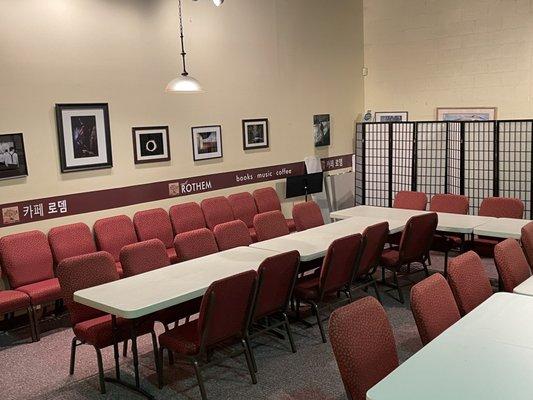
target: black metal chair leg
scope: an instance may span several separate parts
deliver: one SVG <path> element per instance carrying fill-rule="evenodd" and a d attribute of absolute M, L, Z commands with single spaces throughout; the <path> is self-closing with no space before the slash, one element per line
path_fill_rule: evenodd
<path fill-rule="evenodd" d="M 118 343 L 116 339 L 116 331 L 117 329 L 116 318 L 113 314 L 112 319 L 113 343 L 114 357 L 115 365 L 115 369 L 116 379 L 120 381 L 120 374 L 119 355 L 119 350 Z"/>
<path fill-rule="evenodd" d="M 134 367 L 135 385 L 138 389 L 140 386 L 139 365 L 138 354 L 137 343 L 137 339 L 136 334 L 132 328 L 132 351 Z"/>
<path fill-rule="evenodd" d="M 159 355 L 157 337 L 155 331 L 152 330 L 151 333 L 152 343 L 154 355 L 154 360 L 157 374 L 159 375 L 159 371 L 161 367 L 160 364 L 159 359 Z"/>
<path fill-rule="evenodd" d="M 34 307 L 32 305 L 32 310 L 33 310 L 32 314 L 33 314 L 35 336 L 36 340 L 34 341 L 40 341 L 40 333 L 39 320 L 37 316 L 37 314 Z"/>
<path fill-rule="evenodd" d="M 128 349 L 128 340 L 126 340 L 128 339 L 124 340 L 123 345 L 123 357 L 127 357 Z"/>
<path fill-rule="evenodd" d="M 105 394 L 106 392 L 105 382 L 103 364 L 101 350 L 95 347 L 97 358 L 98 370 L 99 380 L 100 390 L 101 394 Z"/>
<path fill-rule="evenodd" d="M 322 340 L 323 343 L 327 343 L 327 341 L 324 329 L 320 316 L 318 308 L 318 305 L 314 302 L 312 302 L 310 303 L 316 316 L 317 320 L 317 324 L 318 324 Z"/>
<path fill-rule="evenodd" d="M 174 365 L 174 358 L 172 350 L 168 349 L 168 353 L 169 365 Z"/>
<path fill-rule="evenodd" d="M 37 332 L 36 333 L 34 312 L 32 307 L 28 307 L 27 309 L 27 313 L 28 317 L 30 330 L 31 334 L 32 342 L 34 342 L 38 341 Z"/>
<path fill-rule="evenodd" d="M 164 384 L 163 378 L 164 358 L 164 348 L 160 346 L 158 353 L 159 353 L 158 358 L 160 367 L 157 371 L 158 381 L 158 385 L 159 389 L 162 389 Z"/>
<path fill-rule="evenodd" d="M 244 342 L 250 356 L 250 358 L 253 368 L 254 372 L 258 372 L 257 364 L 255 358 L 252 347 L 250 341 L 249 337 L 244 338 Z"/>
<path fill-rule="evenodd" d="M 78 339 L 75 336 L 72 340 L 71 344 L 71 348 L 70 365 L 69 374 L 72 375 L 74 374 L 75 367 L 75 363 L 76 351 Z"/>
<path fill-rule="evenodd" d="M 245 339 L 242 339 L 241 342 L 244 348 L 245 356 L 248 368 L 250 373 L 251 379 L 253 384 L 257 384 L 257 380 L 254 366 L 252 362 L 249 344 Z"/>
<path fill-rule="evenodd" d="M 204 384 L 199 365 L 197 360 L 193 360 L 192 363 L 194 368 L 201 394 L 202 400 L 207 400 L 207 396 Z"/>
<path fill-rule="evenodd" d="M 400 303 L 404 304 L 404 299 L 402 290 L 399 284 L 397 273 L 396 271 L 393 271 L 393 276 L 394 284 L 396 287 L 398 292 L 399 298 Z"/>
<path fill-rule="evenodd" d="M 444 262 L 444 276 L 447 277 L 448 261 L 448 253 L 450 252 L 446 251 L 445 253 Z"/>
<path fill-rule="evenodd" d="M 429 277 L 430 274 L 429 273 L 428 267 L 425 262 L 422 262 L 423 267 L 425 272 L 426 277 Z"/>
<path fill-rule="evenodd" d="M 283 314 L 285 329 L 286 330 L 292 352 L 295 353 L 297 352 L 296 347 L 293 339 L 292 332 L 290 327 L 289 320 L 285 312 Z"/>

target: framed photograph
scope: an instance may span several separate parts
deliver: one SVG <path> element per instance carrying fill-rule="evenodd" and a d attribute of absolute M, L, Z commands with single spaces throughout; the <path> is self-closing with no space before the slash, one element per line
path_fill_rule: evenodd
<path fill-rule="evenodd" d="M 486 121 L 495 120 L 497 116 L 497 107 L 468 107 L 464 108 L 458 107 L 444 107 L 440 108 L 437 108 L 437 121 Z"/>
<path fill-rule="evenodd" d="M 193 157 L 194 161 L 198 161 L 210 159 L 222 158 L 223 154 L 222 149 L 222 139 L 221 126 L 219 125 L 212 126 L 194 127 L 192 129 L 192 135 Z"/>
<path fill-rule="evenodd" d="M 268 119 L 265 118 L 261 119 L 248 119 L 242 121 L 243 129 L 243 149 L 245 150 L 265 148 L 269 148 L 269 134 L 268 127 L 269 129 Z"/>
<path fill-rule="evenodd" d="M 14 133 L 12 134 L 0 134 L 0 180 L 9 179 L 13 179 L 27 176 L 28 172 L 26 158 L 22 133 Z"/>
<path fill-rule="evenodd" d="M 330 114 L 323 114 L 321 115 L 314 115 L 313 119 L 314 123 L 314 139 L 315 147 L 330 146 Z"/>
<path fill-rule="evenodd" d="M 108 106 L 107 104 L 56 104 L 56 114 L 61 166 L 61 172 L 67 172 L 108 168 L 113 167 Z"/>
<path fill-rule="evenodd" d="M 399 122 L 408 121 L 408 112 L 406 111 L 393 111 L 391 112 L 375 112 L 375 122 Z"/>
<path fill-rule="evenodd" d="M 169 130 L 168 126 L 160 126 L 158 127 L 136 127 L 132 128 L 134 155 L 135 164 L 137 164 L 170 161 L 171 158 L 169 144 Z"/>

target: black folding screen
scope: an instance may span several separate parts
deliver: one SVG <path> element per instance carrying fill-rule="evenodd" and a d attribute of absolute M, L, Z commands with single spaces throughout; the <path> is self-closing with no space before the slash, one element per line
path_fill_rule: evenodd
<path fill-rule="evenodd" d="M 366 123 L 357 124 L 355 177 L 356 181 L 356 204 L 391 206 L 396 192 L 404 190 L 416 190 L 425 192 L 430 197 L 439 193 L 464 194 L 470 198 L 470 214 L 476 214 L 483 198 L 491 196 L 518 197 L 526 204 L 525 217 L 533 218 L 531 203 L 532 182 L 533 120 L 518 120 L 514 121 L 414 122 Z"/>

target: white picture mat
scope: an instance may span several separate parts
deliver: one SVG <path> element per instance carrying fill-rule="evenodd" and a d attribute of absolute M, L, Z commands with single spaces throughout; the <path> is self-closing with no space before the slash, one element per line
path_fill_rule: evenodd
<path fill-rule="evenodd" d="M 135 130 L 136 140 L 136 152 L 138 159 L 142 161 L 149 160 L 155 160 L 163 158 L 169 158 L 168 149 L 168 138 L 165 130 L 161 129 L 146 129 L 141 130 Z M 162 136 L 163 148 L 163 154 L 159 154 L 150 156 L 141 156 L 141 141 L 140 139 L 142 135 L 147 134 L 158 134 L 159 132 Z"/>
<path fill-rule="evenodd" d="M 210 126 L 206 127 L 192 128 L 193 136 L 193 142 L 194 160 L 201 160 L 214 158 L 221 157 L 222 155 L 221 131 L 221 127 L 217 126 Z M 208 153 L 200 154 L 198 151 L 197 143 L 199 133 L 207 133 L 210 132 L 216 132 L 217 152 Z"/>
<path fill-rule="evenodd" d="M 252 121 L 247 121 L 249 122 L 244 122 L 245 138 L 245 143 L 247 148 L 259 147 L 263 147 L 268 144 L 267 139 L 267 122 L 265 121 L 260 121 L 256 122 Z M 254 143 L 249 143 L 248 138 L 248 128 L 249 126 L 253 126 L 255 125 L 259 125 L 263 126 L 263 140 L 262 142 Z"/>
<path fill-rule="evenodd" d="M 387 111 L 381 112 L 382 111 L 378 112 L 375 112 L 375 122 L 397 122 L 395 121 L 382 121 L 382 117 L 401 117 L 401 121 L 407 121 L 408 119 L 408 112 L 406 111 L 392 112 L 385 112 Z"/>

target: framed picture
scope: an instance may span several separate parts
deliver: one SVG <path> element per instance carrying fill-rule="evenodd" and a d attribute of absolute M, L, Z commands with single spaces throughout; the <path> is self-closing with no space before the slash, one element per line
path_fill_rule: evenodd
<path fill-rule="evenodd" d="M 408 112 L 406 111 L 393 111 L 391 112 L 375 112 L 375 122 L 399 122 L 408 121 Z"/>
<path fill-rule="evenodd" d="M 22 133 L 14 133 L 12 134 L 0 134 L 0 180 L 9 179 L 13 179 L 27 176 L 28 172 L 26 158 Z"/>
<path fill-rule="evenodd" d="M 437 108 L 437 121 L 487 121 L 496 119 L 497 111 L 497 107 L 468 107 L 464 108 L 458 107 L 445 107 L 441 108 Z"/>
<path fill-rule="evenodd" d="M 314 139 L 315 147 L 330 146 L 330 114 L 323 114 L 321 115 L 314 115 L 313 119 L 314 123 Z"/>
<path fill-rule="evenodd" d="M 219 125 L 212 126 L 192 127 L 192 134 L 193 156 L 194 161 L 199 161 L 209 159 L 222 158 L 223 154 L 222 149 L 222 139 L 221 126 Z"/>
<path fill-rule="evenodd" d="M 243 129 L 243 149 L 245 150 L 265 148 L 269 148 L 269 134 L 268 127 L 269 129 L 268 119 L 264 118 L 265 119 L 248 119 L 242 121 Z"/>
<path fill-rule="evenodd" d="M 108 168 L 113 167 L 108 106 L 107 104 L 56 104 L 56 114 L 61 166 L 62 172 Z"/>
<path fill-rule="evenodd" d="M 132 128 L 134 155 L 134 160 L 135 164 L 139 164 L 148 163 L 169 161 L 171 158 L 169 144 L 169 130 L 168 126 L 161 126 L 159 127 L 136 127 Z"/>

